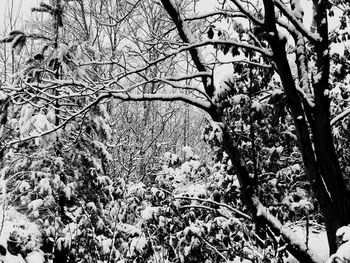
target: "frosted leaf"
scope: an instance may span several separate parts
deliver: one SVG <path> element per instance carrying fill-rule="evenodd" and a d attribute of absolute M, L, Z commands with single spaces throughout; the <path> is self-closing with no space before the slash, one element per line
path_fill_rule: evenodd
<path fill-rule="evenodd" d="M 87 51 L 90 53 L 92 53 L 93 57 L 98 60 L 100 60 L 101 56 L 101 54 L 98 50 L 98 49 L 94 47 L 89 45 L 85 45 L 84 47 L 86 50 Z"/>
<path fill-rule="evenodd" d="M 313 206 L 311 202 L 305 199 L 303 199 L 299 201 L 299 207 L 304 210 L 308 211 L 313 210 Z"/>
<path fill-rule="evenodd" d="M 129 186 L 128 190 L 127 195 L 130 195 L 129 196 L 134 194 L 135 195 L 140 197 L 144 195 L 146 191 L 145 186 L 142 182 L 138 182 L 140 183 L 133 184 Z"/>
<path fill-rule="evenodd" d="M 98 176 L 97 179 L 99 184 L 105 186 L 112 185 L 113 183 L 113 182 L 110 178 L 109 176 Z"/>
<path fill-rule="evenodd" d="M 47 130 L 49 126 L 48 127 L 49 121 L 47 119 L 46 115 L 42 114 L 39 114 L 34 117 L 32 122 L 34 126 L 38 132 L 42 132 Z"/>
<path fill-rule="evenodd" d="M 186 162 L 182 164 L 181 167 L 181 172 L 185 174 L 190 174 L 191 170 L 192 167 L 190 166 L 188 162 Z"/>
<path fill-rule="evenodd" d="M 141 212 L 141 217 L 146 221 L 150 220 L 157 217 L 159 215 L 160 207 L 154 207 L 148 206 L 143 210 Z"/>
<path fill-rule="evenodd" d="M 168 219 L 167 218 L 163 216 L 159 216 L 159 226 L 161 227 L 165 227 L 167 225 L 168 221 Z"/>
<path fill-rule="evenodd" d="M 33 215 L 36 219 L 37 218 L 40 216 L 39 210 L 35 210 L 34 212 L 33 210 Z"/>
<path fill-rule="evenodd" d="M 184 255 L 187 256 L 190 254 L 191 250 L 191 246 L 185 246 L 184 249 Z"/>
<path fill-rule="evenodd" d="M 87 74 L 84 68 L 80 67 L 78 68 L 77 68 L 75 76 L 78 80 L 78 78 L 83 78 L 87 77 Z"/>
<path fill-rule="evenodd" d="M 182 149 L 186 156 L 186 158 L 192 158 L 190 157 L 194 156 L 194 152 L 192 148 L 188 146 L 184 146 L 186 147 L 182 147 L 184 148 Z"/>
<path fill-rule="evenodd" d="M 67 199 L 70 200 L 72 196 L 73 192 L 75 188 L 75 184 L 73 182 L 71 183 L 70 183 L 64 188 L 64 192 Z"/>
<path fill-rule="evenodd" d="M 7 96 L 8 97 L 7 93 L 6 95 L 3 91 L 0 91 L 0 101 L 2 101 L 6 100 Z"/>
<path fill-rule="evenodd" d="M 67 235 L 64 239 L 64 247 L 66 248 L 70 248 L 72 243 L 72 237 L 69 235 Z"/>
<path fill-rule="evenodd" d="M 59 237 L 61 238 L 58 238 L 56 242 L 56 246 L 58 251 L 62 251 L 62 243 L 64 242 L 64 238 L 63 237 Z"/>
<path fill-rule="evenodd" d="M 28 182 L 24 181 L 23 180 L 20 184 L 19 189 L 21 193 L 25 192 L 30 189 L 30 184 Z"/>
<path fill-rule="evenodd" d="M 185 228 L 183 234 L 184 232 L 184 235 L 185 237 L 189 235 L 190 234 L 199 235 L 201 232 L 201 228 L 193 224 L 191 224 L 191 225 Z"/>
<path fill-rule="evenodd" d="M 47 120 L 51 122 L 52 123 L 54 123 L 56 119 L 56 115 L 54 111 L 55 110 L 49 110 L 47 114 L 46 115 Z"/>
<path fill-rule="evenodd" d="M 96 141 L 93 141 L 94 146 L 99 150 L 100 150 L 102 154 L 106 159 L 109 162 L 113 160 L 112 155 L 108 152 L 107 147 L 106 145 L 100 142 L 95 140 Z"/>
<path fill-rule="evenodd" d="M 339 228 L 336 233 L 336 236 L 341 237 L 343 242 L 345 242 L 350 241 L 350 226 L 344 226 L 340 228 Z"/>
<path fill-rule="evenodd" d="M 55 204 L 55 200 L 53 196 L 51 195 L 49 195 L 45 197 L 44 200 L 44 206 L 47 207 L 52 205 Z"/>
<path fill-rule="evenodd" d="M 109 254 L 112 246 L 112 239 L 108 238 L 103 235 L 98 235 L 97 238 L 98 243 L 101 250 L 102 255 L 106 255 Z"/>
<path fill-rule="evenodd" d="M 300 173 L 301 169 L 301 165 L 297 163 L 295 165 L 294 163 L 291 167 L 292 172 L 295 173 Z"/>
<path fill-rule="evenodd" d="M 32 209 L 34 211 L 38 210 L 44 203 L 42 199 L 37 199 L 32 201 L 31 201 L 28 206 L 28 209 Z"/>
<path fill-rule="evenodd" d="M 142 232 L 141 233 L 141 229 L 136 226 L 124 223 L 119 223 L 116 228 L 117 230 L 133 236 L 137 235 L 140 236 Z"/>
<path fill-rule="evenodd" d="M 350 243 L 349 241 L 339 246 L 339 247 L 336 253 L 331 256 L 327 261 L 327 263 L 338 262 L 349 262 L 350 260 Z M 338 261 L 333 261 L 336 259 L 338 259 Z"/>
<path fill-rule="evenodd" d="M 97 211 L 97 208 L 94 202 L 89 202 L 89 204 L 88 202 L 86 206 L 89 210 L 90 209 L 95 212 Z"/>
<path fill-rule="evenodd" d="M 42 251 L 33 251 L 26 255 L 25 261 L 28 263 L 44 263 L 45 261 L 43 254 L 43 253 L 40 252 Z"/>
<path fill-rule="evenodd" d="M 242 94 L 237 94 L 239 95 L 234 95 L 232 98 L 233 105 L 234 104 L 239 104 L 242 98 Z"/>
<path fill-rule="evenodd" d="M 103 229 L 105 225 L 102 219 L 100 217 L 98 221 L 96 224 L 96 228 L 99 230 L 103 230 Z"/>
<path fill-rule="evenodd" d="M 262 106 L 260 102 L 256 100 L 252 103 L 251 108 L 251 109 L 256 111 L 257 112 L 261 112 L 262 110 Z"/>
<path fill-rule="evenodd" d="M 140 237 L 133 238 L 130 245 L 130 254 L 133 255 L 137 252 L 141 254 L 145 248 L 147 244 L 147 241 L 145 237 L 144 236 L 140 236 Z"/>
<path fill-rule="evenodd" d="M 178 163 L 180 159 L 178 155 L 176 154 L 174 154 L 170 152 L 165 152 L 164 155 L 164 160 L 171 165 L 173 165 L 177 163 L 177 161 Z"/>
<path fill-rule="evenodd" d="M 65 55 L 66 56 L 68 52 L 68 46 L 62 43 L 61 42 L 58 46 L 57 51 L 58 49 L 57 54 L 57 56 L 58 62 L 62 62 Z"/>
<path fill-rule="evenodd" d="M 13 255 L 10 253 L 6 253 L 6 255 L 2 258 L 0 258 L 4 261 L 2 262 L 9 263 L 26 263 L 26 262 L 22 257 L 21 255 Z"/>
<path fill-rule="evenodd" d="M 29 121 L 25 122 L 24 122 L 22 126 L 20 123 L 20 134 L 21 136 L 25 136 L 25 135 L 29 134 L 32 129 L 32 123 Z"/>
<path fill-rule="evenodd" d="M 50 195 L 51 195 L 52 191 L 50 184 L 50 182 L 48 178 L 45 178 L 41 179 L 37 187 L 38 187 L 40 195 L 41 194 L 42 194 L 46 193 Z"/>
<path fill-rule="evenodd" d="M 56 157 L 54 163 L 59 169 L 62 169 L 64 166 L 63 158 L 61 157 Z"/>

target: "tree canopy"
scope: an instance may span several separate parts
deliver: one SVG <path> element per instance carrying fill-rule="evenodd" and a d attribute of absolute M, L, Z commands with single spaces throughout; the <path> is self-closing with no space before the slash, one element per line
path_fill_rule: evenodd
<path fill-rule="evenodd" d="M 11 221 L 9 206 L 26 215 L 41 231 L 40 237 L 19 234 L 18 228 L 10 232 L 4 249 L 25 258 L 40 250 L 52 262 L 224 262 L 282 262 L 290 254 L 301 262 L 326 262 L 313 248 L 312 238 L 316 230 L 326 231 L 330 255 L 329 262 L 349 262 L 350 186 L 349 173 L 349 31 L 350 4 L 346 1 L 254 0 L 207 1 L 199 0 L 123 0 L 119 1 L 49 0 L 31 10 L 38 15 L 23 28 L 8 30 L 3 37 L 0 97 L 0 182 L 2 186 L 2 216 Z M 294 233 L 298 226 L 304 237 Z"/>

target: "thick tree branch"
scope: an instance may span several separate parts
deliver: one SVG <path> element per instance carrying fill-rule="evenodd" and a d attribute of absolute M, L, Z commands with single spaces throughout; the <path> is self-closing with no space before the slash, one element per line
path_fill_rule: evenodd
<path fill-rule="evenodd" d="M 192 44 L 196 42 L 195 39 L 187 25 L 185 24 L 183 16 L 179 13 L 176 5 L 173 0 L 161 0 L 162 3 L 166 11 L 167 11 L 178 30 L 180 37 L 184 43 Z M 191 56 L 194 63 L 196 67 L 199 72 L 204 72 L 209 71 L 205 65 L 205 61 L 198 49 L 195 47 L 189 50 Z M 207 93 L 209 97 L 212 97 L 214 93 L 214 86 L 213 82 L 211 78 L 203 77 L 202 82 Z"/>

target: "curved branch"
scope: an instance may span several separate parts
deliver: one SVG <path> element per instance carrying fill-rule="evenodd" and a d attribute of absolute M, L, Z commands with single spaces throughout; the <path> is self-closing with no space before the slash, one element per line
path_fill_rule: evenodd
<path fill-rule="evenodd" d="M 331 127 L 332 126 L 336 124 L 338 122 L 343 119 L 350 114 L 350 107 L 348 108 L 338 115 L 333 118 L 330 122 Z"/>

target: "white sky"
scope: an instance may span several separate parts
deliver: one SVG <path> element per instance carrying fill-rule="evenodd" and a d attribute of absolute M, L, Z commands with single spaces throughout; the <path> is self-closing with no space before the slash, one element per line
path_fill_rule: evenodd
<path fill-rule="evenodd" d="M 13 11 L 15 15 L 18 15 L 18 21 L 17 23 L 21 24 L 23 20 L 25 20 L 31 16 L 31 8 L 34 7 L 38 7 L 40 0 L 0 0 L 1 4 L 0 11 L 0 32 L 3 32 L 4 26 L 6 24 L 8 24 L 9 18 L 9 11 L 11 10 L 11 6 L 13 6 Z"/>

